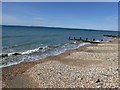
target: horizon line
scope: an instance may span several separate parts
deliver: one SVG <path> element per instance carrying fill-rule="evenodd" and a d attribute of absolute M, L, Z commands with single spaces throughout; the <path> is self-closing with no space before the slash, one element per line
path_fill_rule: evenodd
<path fill-rule="evenodd" d="M 37 26 L 27 25 L 13 25 L 8 24 L 4 25 L 0 25 L 3 26 L 19 26 L 23 27 L 21 26 L 26 27 L 39 27 L 52 28 L 57 28 L 61 29 L 59 28 L 63 29 L 61 28 L 66 29 L 74 29 L 79 30 L 79 29 L 92 30 L 105 31 L 118 31 L 116 30 L 104 29 L 99 29 L 87 28 L 79 28 L 69 27 L 65 27 L 53 26 L 42 26 L 38 25 L 40 26 L 35 25 Z"/>

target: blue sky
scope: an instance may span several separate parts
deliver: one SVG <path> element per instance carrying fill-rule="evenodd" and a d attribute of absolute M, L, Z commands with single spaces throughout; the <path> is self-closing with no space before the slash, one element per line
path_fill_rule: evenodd
<path fill-rule="evenodd" d="M 45 26 L 56 27 L 81 28 L 100 29 L 117 30 L 118 26 L 117 21 L 118 23 L 118 3 L 116 2 L 78 2 L 80 3 L 76 2 L 65 2 L 44 2 L 46 3 L 38 2 L 31 3 L 29 2 L 15 2 L 17 3 L 11 2 L 5 2 L 2 5 L 3 14 L 2 12 L 3 19 L 3 24 L 6 25 L 21 25 L 40 26 Z"/>

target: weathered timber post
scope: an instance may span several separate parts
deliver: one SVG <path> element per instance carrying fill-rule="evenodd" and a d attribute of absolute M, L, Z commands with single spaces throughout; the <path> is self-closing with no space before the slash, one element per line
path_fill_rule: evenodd
<path fill-rule="evenodd" d="M 103 41 L 103 39 L 100 40 Z"/>
<path fill-rule="evenodd" d="M 80 39 L 81 41 L 81 36 Z"/>
<path fill-rule="evenodd" d="M 69 41 L 71 39 L 69 35 Z"/>
<path fill-rule="evenodd" d="M 95 39 L 92 40 L 95 41 Z"/>
<path fill-rule="evenodd" d="M 74 39 L 75 40 L 76 40 L 75 36 Z"/>
<path fill-rule="evenodd" d="M 88 38 L 85 39 L 88 40 Z"/>

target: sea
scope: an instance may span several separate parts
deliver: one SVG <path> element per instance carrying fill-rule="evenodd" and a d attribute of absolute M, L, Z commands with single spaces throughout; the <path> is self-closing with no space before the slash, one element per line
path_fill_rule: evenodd
<path fill-rule="evenodd" d="M 53 56 L 58 55 L 68 50 L 74 49 L 87 44 L 91 44 L 89 43 L 81 42 L 67 39 L 69 38 L 69 35 L 73 40 L 74 36 L 76 39 L 82 38 L 80 39 L 84 39 L 88 38 L 88 40 L 92 40 L 94 39 L 97 41 L 101 41 L 101 40 L 105 41 L 109 41 L 113 39 L 112 38 L 103 36 L 104 34 L 111 35 L 116 35 L 118 34 L 117 31 L 100 30 L 84 29 L 65 28 L 49 27 L 31 26 L 17 26 L 3 25 L 2 28 L 2 52 L 0 55 L 0 60 L 2 61 L 0 64 L 0 68 L 9 66 L 21 63 L 22 62 L 29 62 L 42 59 L 47 57 L 49 56 Z"/>

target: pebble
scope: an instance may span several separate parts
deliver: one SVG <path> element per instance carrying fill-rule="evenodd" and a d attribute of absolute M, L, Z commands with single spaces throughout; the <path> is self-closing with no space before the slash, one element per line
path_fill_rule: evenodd
<path fill-rule="evenodd" d="M 26 74 L 30 76 L 30 77 L 34 79 L 34 81 L 38 83 L 39 84 L 38 88 L 46 88 L 44 87 L 51 88 L 77 88 L 102 88 L 100 87 L 107 88 L 116 88 L 119 86 L 118 81 L 119 80 L 118 75 L 118 60 L 117 55 L 118 53 L 114 50 L 110 48 L 117 48 L 116 46 L 111 44 L 110 46 L 109 44 L 107 48 L 106 45 L 99 45 L 96 47 L 89 47 L 88 49 L 91 50 L 94 48 L 94 49 L 98 49 L 97 47 L 104 49 L 109 49 L 115 51 L 112 53 L 110 52 L 106 53 L 84 52 L 86 51 L 79 52 L 75 52 L 67 56 L 66 58 L 70 59 L 75 58 L 88 59 L 92 59 L 96 60 L 96 59 L 104 62 L 104 63 L 96 65 L 91 65 L 83 67 L 77 66 L 73 66 L 67 65 L 58 61 L 49 61 L 39 64 L 38 64 L 31 68 L 27 70 L 24 74 Z M 114 63 L 113 61 L 114 59 Z M 83 55 L 85 56 L 82 56 Z"/>

